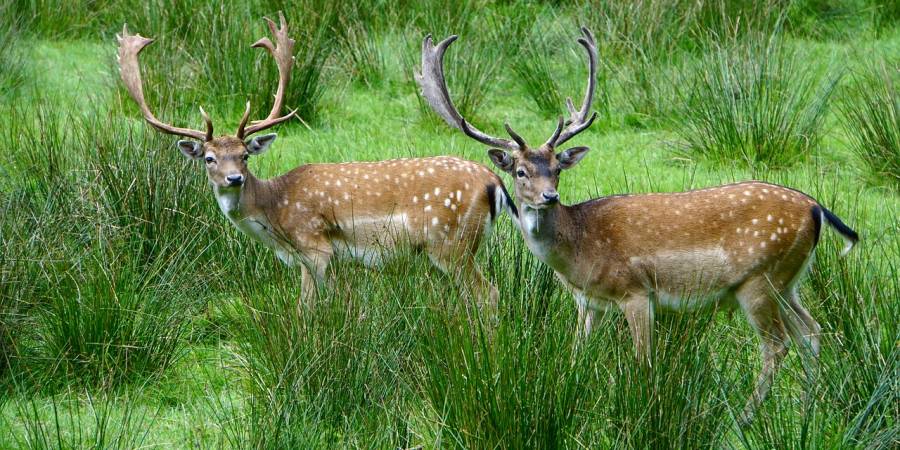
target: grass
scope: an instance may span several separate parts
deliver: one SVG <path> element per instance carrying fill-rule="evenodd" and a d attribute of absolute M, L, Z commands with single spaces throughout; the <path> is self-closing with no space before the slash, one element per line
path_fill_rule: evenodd
<path fill-rule="evenodd" d="M 900 43 L 888 6 L 853 9 L 833 20 L 810 9 L 739 9 L 744 2 L 603 2 L 599 9 L 561 3 L 467 1 L 450 8 L 442 2 L 375 2 L 370 9 L 309 1 L 299 5 L 154 1 L 126 8 L 116 2 L 4 2 L 22 18 L 0 53 L 19 75 L 16 88 L 0 98 L 0 129 L 9 144 L 0 172 L 0 448 L 92 447 L 365 448 L 889 448 L 897 442 L 898 310 L 900 254 L 897 193 L 872 178 L 890 179 L 868 163 L 892 133 L 890 63 L 871 65 L 869 49 L 889 55 Z M 182 158 L 167 137 L 147 128 L 119 85 L 114 66 L 113 35 L 125 21 L 133 31 L 159 38 L 142 56 L 148 99 L 160 118 L 199 127 L 196 105 L 203 104 L 223 132 L 232 129 L 249 97 L 256 113 L 268 109 L 275 83 L 274 63 L 249 44 L 268 32 L 260 18 L 283 8 L 297 39 L 297 63 L 287 105 L 302 108 L 310 126 L 283 124 L 274 150 L 249 163 L 257 175 L 268 178 L 303 163 L 451 154 L 487 164 L 484 147 L 427 120 L 410 78 L 424 33 L 462 35 L 447 56 L 448 79 L 456 104 L 481 128 L 497 133 L 505 119 L 532 142 L 544 140 L 562 110 L 561 96 L 580 98 L 585 70 L 582 50 L 574 44 L 577 23 L 590 23 L 601 46 L 600 121 L 576 139 L 594 150 L 558 187 L 566 203 L 625 192 L 677 191 L 756 177 L 797 188 L 814 196 L 862 234 L 862 242 L 847 258 L 839 258 L 839 239 L 825 232 L 810 277 L 800 285 L 804 303 L 824 328 L 821 362 L 812 367 L 796 348 L 790 353 L 767 401 L 750 427 L 735 423 L 758 369 L 757 339 L 741 314 L 661 317 L 655 330 L 653 368 L 637 364 L 621 313 L 600 314 L 591 340 L 576 347 L 574 301 L 549 270 L 530 254 L 508 220 L 502 218 L 478 259 L 501 293 L 497 328 L 471 324 L 458 287 L 413 251 L 371 271 L 349 262 L 334 263 L 317 309 L 297 315 L 300 274 L 232 228 L 217 209 L 200 166 Z M 834 23 L 852 25 L 853 33 L 808 33 Z M 741 17 L 740 28 L 721 17 Z"/>
<path fill-rule="evenodd" d="M 896 86 L 900 79 L 896 75 L 900 66 L 884 61 L 873 65 L 871 69 L 855 77 L 852 92 L 840 105 L 840 110 L 846 123 L 851 147 L 865 166 L 875 183 L 896 187 L 900 186 L 900 92 Z"/>
<path fill-rule="evenodd" d="M 822 128 L 830 97 L 837 80 L 835 74 L 824 75 L 830 78 L 822 81 L 812 68 L 801 69 L 802 56 L 785 48 L 779 40 L 765 40 L 716 51 L 700 63 L 709 70 L 703 71 L 685 97 L 680 120 L 684 123 L 679 133 L 684 143 L 686 157 L 698 157 L 717 162 L 737 161 L 751 166 L 761 164 L 770 167 L 784 167 L 807 159 L 815 149 L 824 132 Z"/>

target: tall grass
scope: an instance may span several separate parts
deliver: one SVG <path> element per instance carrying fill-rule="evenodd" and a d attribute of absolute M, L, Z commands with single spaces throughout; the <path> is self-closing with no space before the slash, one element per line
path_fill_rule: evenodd
<path fill-rule="evenodd" d="M 513 71 L 524 85 L 526 94 L 530 97 L 536 109 L 546 117 L 553 117 L 563 112 L 564 99 L 558 82 L 553 78 L 554 68 L 552 60 L 553 51 L 556 46 L 552 42 L 546 35 L 535 33 L 528 38 L 528 45 L 523 45 L 520 52 L 513 60 L 511 64 Z"/>
<path fill-rule="evenodd" d="M 131 449 L 141 447 L 149 436 L 149 426 L 154 420 L 145 409 L 137 408 L 128 397 L 118 398 L 108 393 L 95 393 L 89 390 L 81 391 L 70 390 L 63 396 L 53 396 L 44 401 L 36 398 L 16 401 L 11 410 L 11 417 L 3 416 L 0 421 L 13 426 L 18 433 L 0 438 L 0 444 L 11 447 L 37 449 L 88 448 Z M 11 424 L 7 422 L 11 419 L 15 421 Z"/>
<path fill-rule="evenodd" d="M 897 302 L 887 301 L 900 295 L 896 262 L 899 249 L 895 243 L 886 247 L 870 240 L 877 247 L 855 249 L 859 254 L 840 258 L 838 248 L 830 243 L 820 246 L 804 298 L 823 327 L 822 353 L 817 367 L 782 371 L 794 382 L 780 387 L 786 399 L 765 403 L 753 425 L 738 436 L 745 447 L 754 448 L 763 442 L 779 447 L 792 448 L 892 448 L 900 436 L 896 422 L 898 393 L 896 387 L 897 374 L 900 369 L 900 352 L 896 344 L 900 334 L 900 329 L 892 318 L 899 314 Z M 813 370 L 814 376 L 811 386 L 805 379 L 807 370 Z M 890 233 L 896 231 L 896 225 L 884 223 Z"/>
<path fill-rule="evenodd" d="M 418 389 L 429 403 L 435 422 L 441 425 L 436 432 L 439 440 L 433 444 L 467 448 L 556 448 L 574 444 L 579 425 L 580 412 L 589 407 L 590 400 L 584 388 L 593 354 L 574 351 L 574 336 L 569 327 L 572 317 L 571 311 L 561 307 L 560 291 L 554 286 L 552 273 L 519 246 L 493 241 L 491 257 L 502 299 L 515 299 L 502 306 L 503 313 L 496 329 L 473 322 L 463 315 L 452 313 L 453 308 L 445 301 L 428 309 L 416 351 L 421 373 L 415 376 Z"/>
<path fill-rule="evenodd" d="M 0 4 L 0 49 L 0 100 L 11 98 L 25 81 L 27 70 L 25 54 L 27 45 L 22 39 L 22 34 L 20 30 L 22 19 L 14 14 L 13 3 L 9 0 L 3 0 Z"/>
<path fill-rule="evenodd" d="M 847 124 L 846 129 L 852 149 L 869 170 L 872 180 L 879 184 L 885 184 L 895 187 L 900 187 L 900 86 L 898 88 L 900 64 L 881 61 L 855 77 L 848 93 L 840 103 L 839 108 Z"/>
<path fill-rule="evenodd" d="M 823 83 L 810 67 L 801 67 L 801 57 L 786 48 L 780 40 L 774 37 L 718 50 L 703 60 L 697 81 L 684 96 L 678 133 L 684 143 L 684 154 L 688 157 L 696 157 L 724 164 L 738 163 L 748 166 L 785 167 L 806 159 L 815 150 L 822 135 L 822 124 L 837 77 L 833 76 Z"/>
<path fill-rule="evenodd" d="M 4 286 L 5 323 L 22 331 L 8 347 L 17 348 L 28 342 L 29 352 L 15 351 L 3 358 L 16 358 L 20 370 L 51 384 L 71 378 L 92 383 L 114 384 L 161 373 L 182 352 L 187 319 L 204 297 L 191 280 L 212 241 L 197 238 L 191 230 L 196 223 L 189 210 L 198 206 L 192 195 L 197 183 L 176 168 L 175 152 L 150 131 L 134 132 L 127 121 L 96 113 L 68 116 L 53 112 L 50 104 L 38 102 L 36 110 L 16 109 L 8 118 L 17 155 L 3 170 L 24 174 L 16 183 L 3 189 L 12 204 L 28 207 L 19 226 L 4 221 L 4 234 L 16 251 L 9 253 L 10 264 L 4 274 L 11 283 Z M 29 310 L 26 329 L 17 311 Z"/>
<path fill-rule="evenodd" d="M 403 375 L 409 362 L 406 356 L 418 326 L 417 309 L 434 298 L 430 295 L 416 296 L 414 292 L 433 292 L 437 286 L 426 280 L 429 289 L 421 290 L 422 271 L 430 265 L 422 258 L 406 255 L 393 262 L 379 274 L 361 270 L 351 264 L 335 262 L 327 285 L 320 289 L 321 297 L 315 309 L 298 308 L 299 287 L 295 270 L 287 268 L 277 271 L 264 280 L 245 284 L 231 310 L 237 367 L 249 396 L 242 405 L 225 402 L 214 405 L 230 444 L 236 447 L 290 448 L 315 447 L 338 443 L 344 446 L 407 446 L 402 429 L 385 433 L 385 428 L 394 426 L 395 417 L 405 408 Z"/>

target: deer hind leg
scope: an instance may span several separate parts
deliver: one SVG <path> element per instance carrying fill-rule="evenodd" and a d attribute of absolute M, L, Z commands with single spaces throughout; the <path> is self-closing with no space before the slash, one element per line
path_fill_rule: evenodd
<path fill-rule="evenodd" d="M 653 325 L 653 306 L 650 301 L 649 295 L 645 294 L 634 294 L 619 305 L 625 316 L 631 333 L 637 357 L 642 361 L 649 362 L 651 346 L 651 336 Z"/>
<path fill-rule="evenodd" d="M 460 251 L 449 251 L 445 248 L 429 250 L 429 257 L 436 267 L 453 278 L 460 287 L 466 297 L 474 301 L 486 314 L 491 320 L 495 320 L 497 316 L 497 306 L 499 295 L 498 289 L 486 279 L 478 268 L 475 259 L 474 251 L 467 249 Z"/>
<path fill-rule="evenodd" d="M 736 293 L 737 300 L 748 320 L 756 331 L 761 341 L 762 366 L 757 378 L 754 391 L 746 403 L 741 419 L 742 423 L 748 423 L 752 418 L 755 411 L 766 397 L 773 383 L 781 362 L 787 353 L 786 341 L 787 337 L 782 314 L 778 299 L 766 278 L 748 281 Z"/>
<path fill-rule="evenodd" d="M 792 288 L 787 297 L 789 309 L 785 314 L 789 324 L 788 331 L 796 345 L 804 345 L 809 351 L 813 357 L 818 357 L 820 349 L 820 339 L 821 327 L 812 317 L 800 302 L 800 298 L 796 288 Z"/>

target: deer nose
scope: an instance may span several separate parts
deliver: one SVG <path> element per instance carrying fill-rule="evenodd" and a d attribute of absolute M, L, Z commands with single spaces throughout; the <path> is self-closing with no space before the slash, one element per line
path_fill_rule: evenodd
<path fill-rule="evenodd" d="M 226 178 L 230 186 L 239 186 L 243 183 L 244 179 L 243 175 L 238 174 L 236 175 L 228 175 Z"/>
<path fill-rule="evenodd" d="M 547 203 L 555 203 L 560 200 L 559 199 L 559 195 L 557 191 L 553 190 L 548 190 L 543 192 L 542 191 L 542 196 Z"/>

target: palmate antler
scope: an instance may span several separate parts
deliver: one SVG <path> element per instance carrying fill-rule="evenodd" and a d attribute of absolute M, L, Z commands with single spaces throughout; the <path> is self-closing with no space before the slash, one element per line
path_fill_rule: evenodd
<path fill-rule="evenodd" d="M 279 72 L 279 80 L 272 109 L 269 115 L 264 119 L 253 122 L 250 126 L 245 128 L 250 111 L 250 103 L 247 102 L 246 108 L 236 134 L 239 139 L 268 128 L 288 120 L 296 114 L 296 109 L 285 115 L 279 117 L 284 101 L 284 96 L 293 64 L 293 48 L 296 40 L 289 38 L 285 16 L 279 11 L 280 29 L 271 19 L 265 18 L 269 28 L 275 38 L 276 44 L 266 37 L 260 39 L 251 46 L 257 48 L 265 48 L 275 59 Z"/>
<path fill-rule="evenodd" d="M 461 130 L 468 136 L 486 145 L 503 148 L 514 151 L 525 149 L 524 141 L 506 125 L 507 130 L 513 139 L 512 141 L 487 135 L 469 124 L 457 111 L 451 100 L 444 76 L 443 69 L 443 58 L 446 50 L 459 36 L 453 35 L 440 42 L 437 46 L 433 45 L 432 36 L 428 35 L 424 39 L 422 49 L 422 68 L 421 73 L 416 73 L 415 78 L 422 91 L 423 96 L 435 112 L 439 114 L 447 123 L 453 127 Z"/>
<path fill-rule="evenodd" d="M 182 136 L 204 141 L 212 140 L 213 133 L 213 124 L 201 106 L 200 111 L 206 124 L 206 132 L 192 129 L 176 127 L 159 121 L 150 110 L 144 98 L 140 69 L 138 59 L 139 53 L 155 40 L 137 35 L 131 35 L 128 30 L 125 24 L 121 34 L 116 36 L 119 43 L 118 56 L 121 77 L 130 95 L 140 108 L 145 120 L 157 129 L 165 133 Z"/>
<path fill-rule="evenodd" d="M 206 112 L 200 107 L 201 114 L 206 124 L 206 132 L 178 127 L 162 122 L 156 118 L 149 108 L 144 97 L 139 62 L 139 55 L 142 50 L 155 40 L 137 35 L 130 35 L 126 25 L 117 37 L 119 43 L 118 56 L 121 77 L 130 95 L 140 108 L 145 120 L 157 129 L 165 133 L 187 137 L 203 141 L 213 140 L 213 125 Z M 246 126 L 250 111 L 250 103 L 248 102 L 236 134 L 240 139 L 283 122 L 294 116 L 295 110 L 284 116 L 279 116 L 284 102 L 284 97 L 293 64 L 293 49 L 295 41 L 289 37 L 285 17 L 279 11 L 280 29 L 271 19 L 265 19 L 275 39 L 275 44 L 269 39 L 264 37 L 255 42 L 251 47 L 264 48 L 275 58 L 279 72 L 279 80 L 272 109 L 270 113 L 265 119 L 253 122 L 250 126 Z"/>
<path fill-rule="evenodd" d="M 587 87 L 581 108 L 576 111 L 570 96 L 566 100 L 566 105 L 571 117 L 565 123 L 567 128 L 563 129 L 564 121 L 560 116 L 556 131 L 545 144 L 551 147 L 556 148 L 565 142 L 589 127 L 598 115 L 595 111 L 588 119 L 588 114 L 591 108 L 596 87 L 596 77 L 598 53 L 593 34 L 585 27 L 581 27 L 582 37 L 576 41 L 586 49 L 588 56 L 588 66 L 589 70 Z"/>
<path fill-rule="evenodd" d="M 431 35 L 427 35 L 423 41 L 422 52 L 422 66 L 421 73 L 416 73 L 415 78 L 421 89 L 424 97 L 434 111 L 453 127 L 461 130 L 468 136 L 484 144 L 514 151 L 523 151 L 527 149 L 526 142 L 505 123 L 505 127 L 512 140 L 492 137 L 471 126 L 458 112 L 452 103 L 446 83 L 443 68 L 443 57 L 446 50 L 459 36 L 453 35 L 434 46 Z M 576 110 L 570 97 L 566 99 L 570 117 L 566 121 L 560 117 L 555 131 L 544 145 L 555 148 L 589 127 L 596 117 L 596 112 L 588 117 L 596 88 L 597 50 L 593 35 L 587 28 L 581 27 L 582 36 L 577 41 L 587 50 L 589 71 L 586 93 L 580 109 Z"/>

